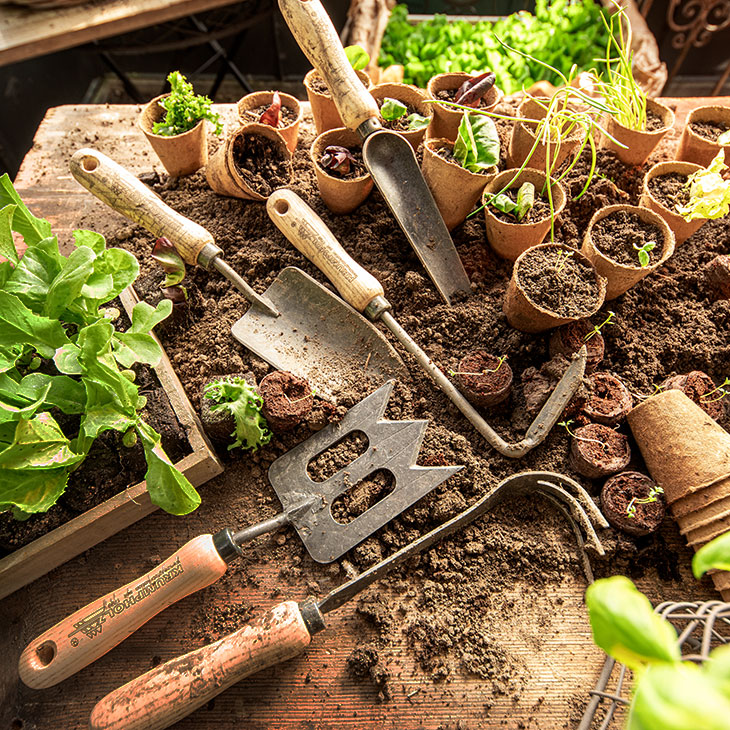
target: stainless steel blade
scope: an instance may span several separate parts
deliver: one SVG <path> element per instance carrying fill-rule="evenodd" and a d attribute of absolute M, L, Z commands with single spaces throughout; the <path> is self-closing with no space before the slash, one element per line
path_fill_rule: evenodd
<path fill-rule="evenodd" d="M 406 374 L 405 368 L 397 353 L 381 333 L 366 319 L 341 299 L 296 267 L 286 267 L 263 294 L 281 315 L 275 318 L 253 305 L 233 326 L 232 333 L 236 339 L 260 357 L 278 369 L 287 370 L 307 379 L 318 394 L 335 401 L 339 393 L 351 386 L 361 389 L 364 381 L 375 387 L 392 378 L 402 379 Z"/>
<path fill-rule="evenodd" d="M 453 241 L 420 170 L 411 145 L 400 134 L 380 129 L 366 137 L 363 147 L 363 157 L 376 185 L 386 201 L 421 262 L 447 304 L 451 303 L 450 297 L 457 292 L 470 293 L 470 283 Z"/>

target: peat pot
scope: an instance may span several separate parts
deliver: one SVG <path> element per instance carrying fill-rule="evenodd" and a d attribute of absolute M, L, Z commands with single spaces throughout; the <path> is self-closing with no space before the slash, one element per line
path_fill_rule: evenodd
<path fill-rule="evenodd" d="M 315 69 L 311 69 L 305 76 L 304 84 L 310 104 L 317 134 L 321 134 L 331 129 L 340 128 L 345 126 L 329 91 L 323 79 Z M 371 84 L 369 76 L 361 70 L 355 72 L 365 89 L 369 89 Z"/>
<path fill-rule="evenodd" d="M 715 141 L 693 129 L 693 125 L 700 124 L 714 126 L 718 134 L 721 129 L 730 129 L 730 107 L 710 105 L 698 107 L 689 113 L 677 149 L 675 159 L 694 163 L 704 167 L 708 166 L 721 149 L 724 149 L 726 161 L 730 161 L 730 144 L 721 145 Z"/>
<path fill-rule="evenodd" d="M 302 111 L 300 103 L 295 97 L 279 91 L 282 107 L 281 111 L 282 117 L 286 114 L 291 118 L 288 122 L 282 118 L 285 123 L 276 128 L 285 140 L 288 149 L 293 154 L 297 145 L 300 124 L 302 117 Z M 267 108 L 272 104 L 274 91 L 259 91 L 248 94 L 240 99 L 237 104 L 238 115 L 242 125 L 259 122 L 260 114 L 255 112 L 263 107 Z"/>
<path fill-rule="evenodd" d="M 412 85 L 397 83 L 383 83 L 371 88 L 370 92 L 380 107 L 384 99 L 391 98 L 399 101 L 413 111 L 431 120 L 433 114 L 432 105 L 425 101 L 426 97 L 423 91 Z M 426 132 L 426 127 L 416 130 L 400 129 L 400 123 L 405 117 L 393 122 L 388 122 L 381 120 L 383 127 L 397 132 L 407 140 L 415 150 L 422 141 Z"/>

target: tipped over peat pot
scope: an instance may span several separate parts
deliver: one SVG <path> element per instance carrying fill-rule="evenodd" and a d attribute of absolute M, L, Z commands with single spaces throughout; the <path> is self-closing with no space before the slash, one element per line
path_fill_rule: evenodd
<path fill-rule="evenodd" d="M 433 108 L 433 118 L 428 131 L 430 137 L 447 139 L 454 142 L 458 134 L 458 129 L 463 116 L 463 110 L 451 108 L 440 103 L 427 104 Z M 431 100 L 453 102 L 458 91 L 464 82 L 473 78 L 473 74 L 461 72 L 439 74 L 431 78 L 427 85 L 427 95 Z M 483 96 L 476 108 L 483 111 L 491 111 L 502 101 L 502 93 L 496 86 L 492 86 L 490 90 Z"/>
<path fill-rule="evenodd" d="M 154 124 L 163 121 L 167 112 L 159 102 L 170 95 L 168 93 L 156 97 L 144 106 L 137 121 L 138 126 L 144 134 L 170 176 L 177 177 L 192 174 L 208 163 L 208 155 L 206 121 L 202 120 L 192 129 L 182 134 L 171 136 L 156 135 L 152 131 Z"/>
<path fill-rule="evenodd" d="M 559 354 L 564 356 L 568 360 L 585 345 L 587 351 L 586 368 L 586 374 L 594 371 L 604 358 L 605 348 L 604 339 L 600 332 L 594 332 L 594 327 L 588 319 L 583 319 L 561 326 L 552 333 L 549 342 L 549 352 L 551 359 Z M 592 333 L 589 339 L 585 339 Z"/>
<path fill-rule="evenodd" d="M 528 249 L 541 243 L 549 232 L 551 225 L 551 211 L 545 187 L 546 175 L 538 170 L 526 168 L 520 172 L 518 169 L 508 169 L 496 175 L 487 182 L 482 198 L 484 206 L 486 234 L 491 247 L 500 257 L 513 261 Z M 491 197 L 507 188 L 507 192 L 516 195 L 516 191 L 527 181 L 535 186 L 535 204 L 522 221 L 518 221 L 511 214 L 503 213 L 487 203 Z M 552 182 L 551 191 L 555 218 L 561 213 L 566 204 L 566 192 L 560 183 Z"/>
<path fill-rule="evenodd" d="M 716 386 L 710 376 L 701 371 L 692 371 L 687 374 L 676 375 L 666 379 L 662 385 L 662 389 L 667 390 L 676 389 L 681 391 L 695 403 L 713 419 L 720 422 L 724 419 L 726 412 L 725 400 L 721 397 L 706 396 L 711 393 L 718 395 Z"/>
<path fill-rule="evenodd" d="M 644 163 L 662 139 L 673 126 L 675 119 L 674 112 L 668 107 L 649 97 L 646 101 L 646 124 L 644 130 L 632 129 L 618 122 L 614 116 L 607 114 L 602 118 L 602 126 L 612 137 L 625 146 L 620 146 L 604 133 L 600 134 L 600 146 L 614 153 L 620 161 L 627 165 L 640 166 Z"/>
<path fill-rule="evenodd" d="M 385 129 L 397 132 L 409 142 L 415 151 L 422 142 L 426 132 L 426 127 L 416 130 L 408 130 L 407 118 L 411 113 L 416 113 L 431 120 L 433 113 L 433 105 L 426 102 L 426 93 L 417 87 L 408 84 L 394 83 L 383 83 L 370 88 L 370 92 L 380 108 L 387 97 L 397 100 L 407 107 L 407 111 L 402 118 L 391 121 L 380 120 L 382 125 Z"/>
<path fill-rule="evenodd" d="M 581 250 L 591 261 L 600 275 L 607 280 L 606 300 L 611 300 L 621 295 L 665 262 L 673 254 L 675 245 L 674 235 L 664 219 L 653 211 L 637 206 L 620 204 L 603 207 L 593 215 L 585 233 Z M 648 252 L 649 265 L 642 267 L 639 262 L 637 248 L 652 242 L 656 243 L 654 249 Z"/>
<path fill-rule="evenodd" d="M 304 76 L 304 84 L 310 105 L 315 126 L 318 135 L 331 129 L 346 127 L 338 111 L 327 85 L 316 69 L 312 69 Z M 369 75 L 357 69 L 356 74 L 366 90 L 370 88 L 371 84 Z"/>
<path fill-rule="evenodd" d="M 706 168 L 722 148 L 724 150 L 726 162 L 730 160 L 730 143 L 721 146 L 717 141 L 719 136 L 730 129 L 730 107 L 710 105 L 696 108 L 689 113 L 677 148 L 676 159 L 694 163 Z"/>
<path fill-rule="evenodd" d="M 307 380 L 287 371 L 274 371 L 263 378 L 259 384 L 258 391 L 263 401 L 262 412 L 270 428 L 276 432 L 283 432 L 291 430 L 307 417 L 313 408 L 313 392 Z"/>
<path fill-rule="evenodd" d="M 459 389 L 473 405 L 481 407 L 489 407 L 497 405 L 507 399 L 511 393 L 513 380 L 513 372 L 504 358 L 499 358 L 482 350 L 475 350 L 466 355 L 460 362 L 455 377 Z"/>
<path fill-rule="evenodd" d="M 464 168 L 453 155 L 454 142 L 444 138 L 431 138 L 424 141 L 422 169 L 424 178 L 434 198 L 448 230 L 452 230 L 456 226 L 463 222 L 481 196 L 485 187 L 497 171 L 497 167 L 493 166 L 482 172 L 472 172 Z"/>
<path fill-rule="evenodd" d="M 620 471 L 627 467 L 631 458 L 631 452 L 628 437 L 605 425 L 594 423 L 590 423 L 575 430 L 571 441 L 570 462 L 572 467 L 580 474 L 588 478 L 594 479 L 604 477 Z"/>
<path fill-rule="evenodd" d="M 310 149 L 310 158 L 314 167 L 318 187 L 324 203 L 333 213 L 342 214 L 350 213 L 363 203 L 373 189 L 373 180 L 364 163 L 362 155 L 362 141 L 356 132 L 343 127 L 326 131 L 315 138 Z M 356 159 L 347 174 L 341 175 L 324 168 L 320 162 L 326 148 L 331 146 L 345 147 Z"/>
<path fill-rule="evenodd" d="M 514 266 L 503 304 L 503 311 L 510 325 L 524 332 L 539 332 L 591 316 L 599 310 L 604 300 L 607 283 L 596 271 L 589 259 L 580 252 L 565 245 L 555 243 L 539 245 L 529 249 L 519 256 Z"/>
<path fill-rule="evenodd" d="M 626 471 L 611 477 L 607 480 L 601 492 L 601 510 L 606 518 L 616 529 L 636 537 L 644 536 L 656 531 L 664 519 L 666 508 L 663 494 L 656 492 L 657 484 L 647 475 L 633 471 Z"/>
<path fill-rule="evenodd" d="M 590 394 L 583 408 L 583 413 L 592 421 L 608 426 L 614 426 L 625 418 L 633 406 L 633 399 L 630 392 L 620 379 L 606 372 L 596 372 L 589 377 L 587 384 Z"/>
<path fill-rule="evenodd" d="M 302 111 L 300 103 L 294 96 L 278 91 L 281 101 L 281 118 L 280 125 L 275 128 L 282 135 L 290 152 L 294 154 L 297 144 L 300 124 L 302 117 Z M 274 91 L 258 91 L 246 95 L 239 100 L 237 104 L 238 115 L 242 125 L 253 123 L 261 123 L 261 116 L 271 105 L 273 101 Z"/>
<path fill-rule="evenodd" d="M 221 195 L 264 202 L 273 191 L 290 183 L 293 175 L 292 156 L 284 139 L 277 129 L 264 124 L 252 123 L 242 127 L 230 134 L 212 157 L 206 169 L 206 178 L 212 190 Z"/>

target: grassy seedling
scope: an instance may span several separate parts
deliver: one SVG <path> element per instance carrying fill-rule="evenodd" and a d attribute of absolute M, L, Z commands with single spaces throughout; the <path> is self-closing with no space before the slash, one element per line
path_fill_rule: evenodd
<path fill-rule="evenodd" d="M 287 400 L 291 404 L 297 403 L 299 402 L 315 396 L 316 392 L 316 388 L 311 388 L 309 392 L 303 396 L 298 398 L 292 399 L 284 392 L 283 394 Z"/>
<path fill-rule="evenodd" d="M 219 115 L 211 110 L 212 101 L 206 96 L 195 94 L 192 86 L 179 71 L 172 71 L 167 79 L 171 86 L 171 90 L 168 96 L 162 99 L 159 103 L 167 112 L 164 120 L 153 125 L 152 133 L 162 136 L 176 136 L 192 130 L 200 121 L 205 120 L 209 121 L 215 125 L 216 134 L 222 134 L 222 126 Z"/>
<path fill-rule="evenodd" d="M 478 376 L 496 372 L 499 370 L 507 358 L 507 355 L 502 356 L 498 357 L 498 363 L 496 367 L 492 369 L 485 368 L 480 372 L 470 372 L 449 370 L 449 375 L 453 377 L 457 376 Z"/>
<path fill-rule="evenodd" d="M 725 377 L 723 383 L 716 387 L 711 391 L 700 396 L 700 400 L 710 403 L 721 400 L 730 393 L 730 391 L 725 387 L 730 385 L 730 378 Z M 714 398 L 709 397 L 717 393 Z"/>
<path fill-rule="evenodd" d="M 571 418 L 570 420 L 559 422 L 558 426 L 565 428 L 565 429 L 570 436 L 578 441 L 589 443 L 594 443 L 599 444 L 604 451 L 606 451 L 608 447 L 606 443 L 600 440 L 596 439 L 592 439 L 584 437 L 579 436 L 571 430 L 571 426 L 574 422 Z"/>
<path fill-rule="evenodd" d="M 565 266 L 569 258 L 572 258 L 573 253 L 570 251 L 566 251 L 562 249 L 557 252 L 558 262 L 556 268 L 556 270 L 559 274 Z"/>
<path fill-rule="evenodd" d="M 656 242 L 650 241 L 639 247 L 637 244 L 633 244 L 633 248 L 638 251 L 638 258 L 641 268 L 644 268 L 648 266 L 650 262 L 650 258 L 649 254 L 656 246 Z"/>
<path fill-rule="evenodd" d="M 652 488 L 646 498 L 639 498 L 635 497 L 631 499 L 626 509 L 626 513 L 629 518 L 635 518 L 636 514 L 636 505 L 641 504 L 647 504 L 655 502 L 658 500 L 658 495 L 664 493 L 663 487 L 657 486 Z"/>
<path fill-rule="evenodd" d="M 645 394 L 637 392 L 630 391 L 632 396 L 640 400 L 645 400 L 663 391 L 665 386 L 655 384 L 653 392 L 649 394 Z"/>
<path fill-rule="evenodd" d="M 609 311 L 608 315 L 604 321 L 600 324 L 594 327 L 590 332 L 586 334 L 583 340 L 585 342 L 589 341 L 591 338 L 600 333 L 600 330 L 606 325 L 610 324 L 615 315 L 614 311 Z"/>

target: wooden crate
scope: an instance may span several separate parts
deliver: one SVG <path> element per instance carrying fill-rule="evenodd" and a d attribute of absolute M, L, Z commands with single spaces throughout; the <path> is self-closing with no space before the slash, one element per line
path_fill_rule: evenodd
<path fill-rule="evenodd" d="M 151 502 L 144 480 L 76 517 L 0 560 L 0 600 L 159 508 Z M 162 360 L 154 370 L 188 439 L 192 452 L 174 465 L 197 487 L 224 471 L 204 432 L 202 426 L 164 350 Z M 138 299 L 133 289 L 129 288 L 119 296 L 129 316 Z"/>

